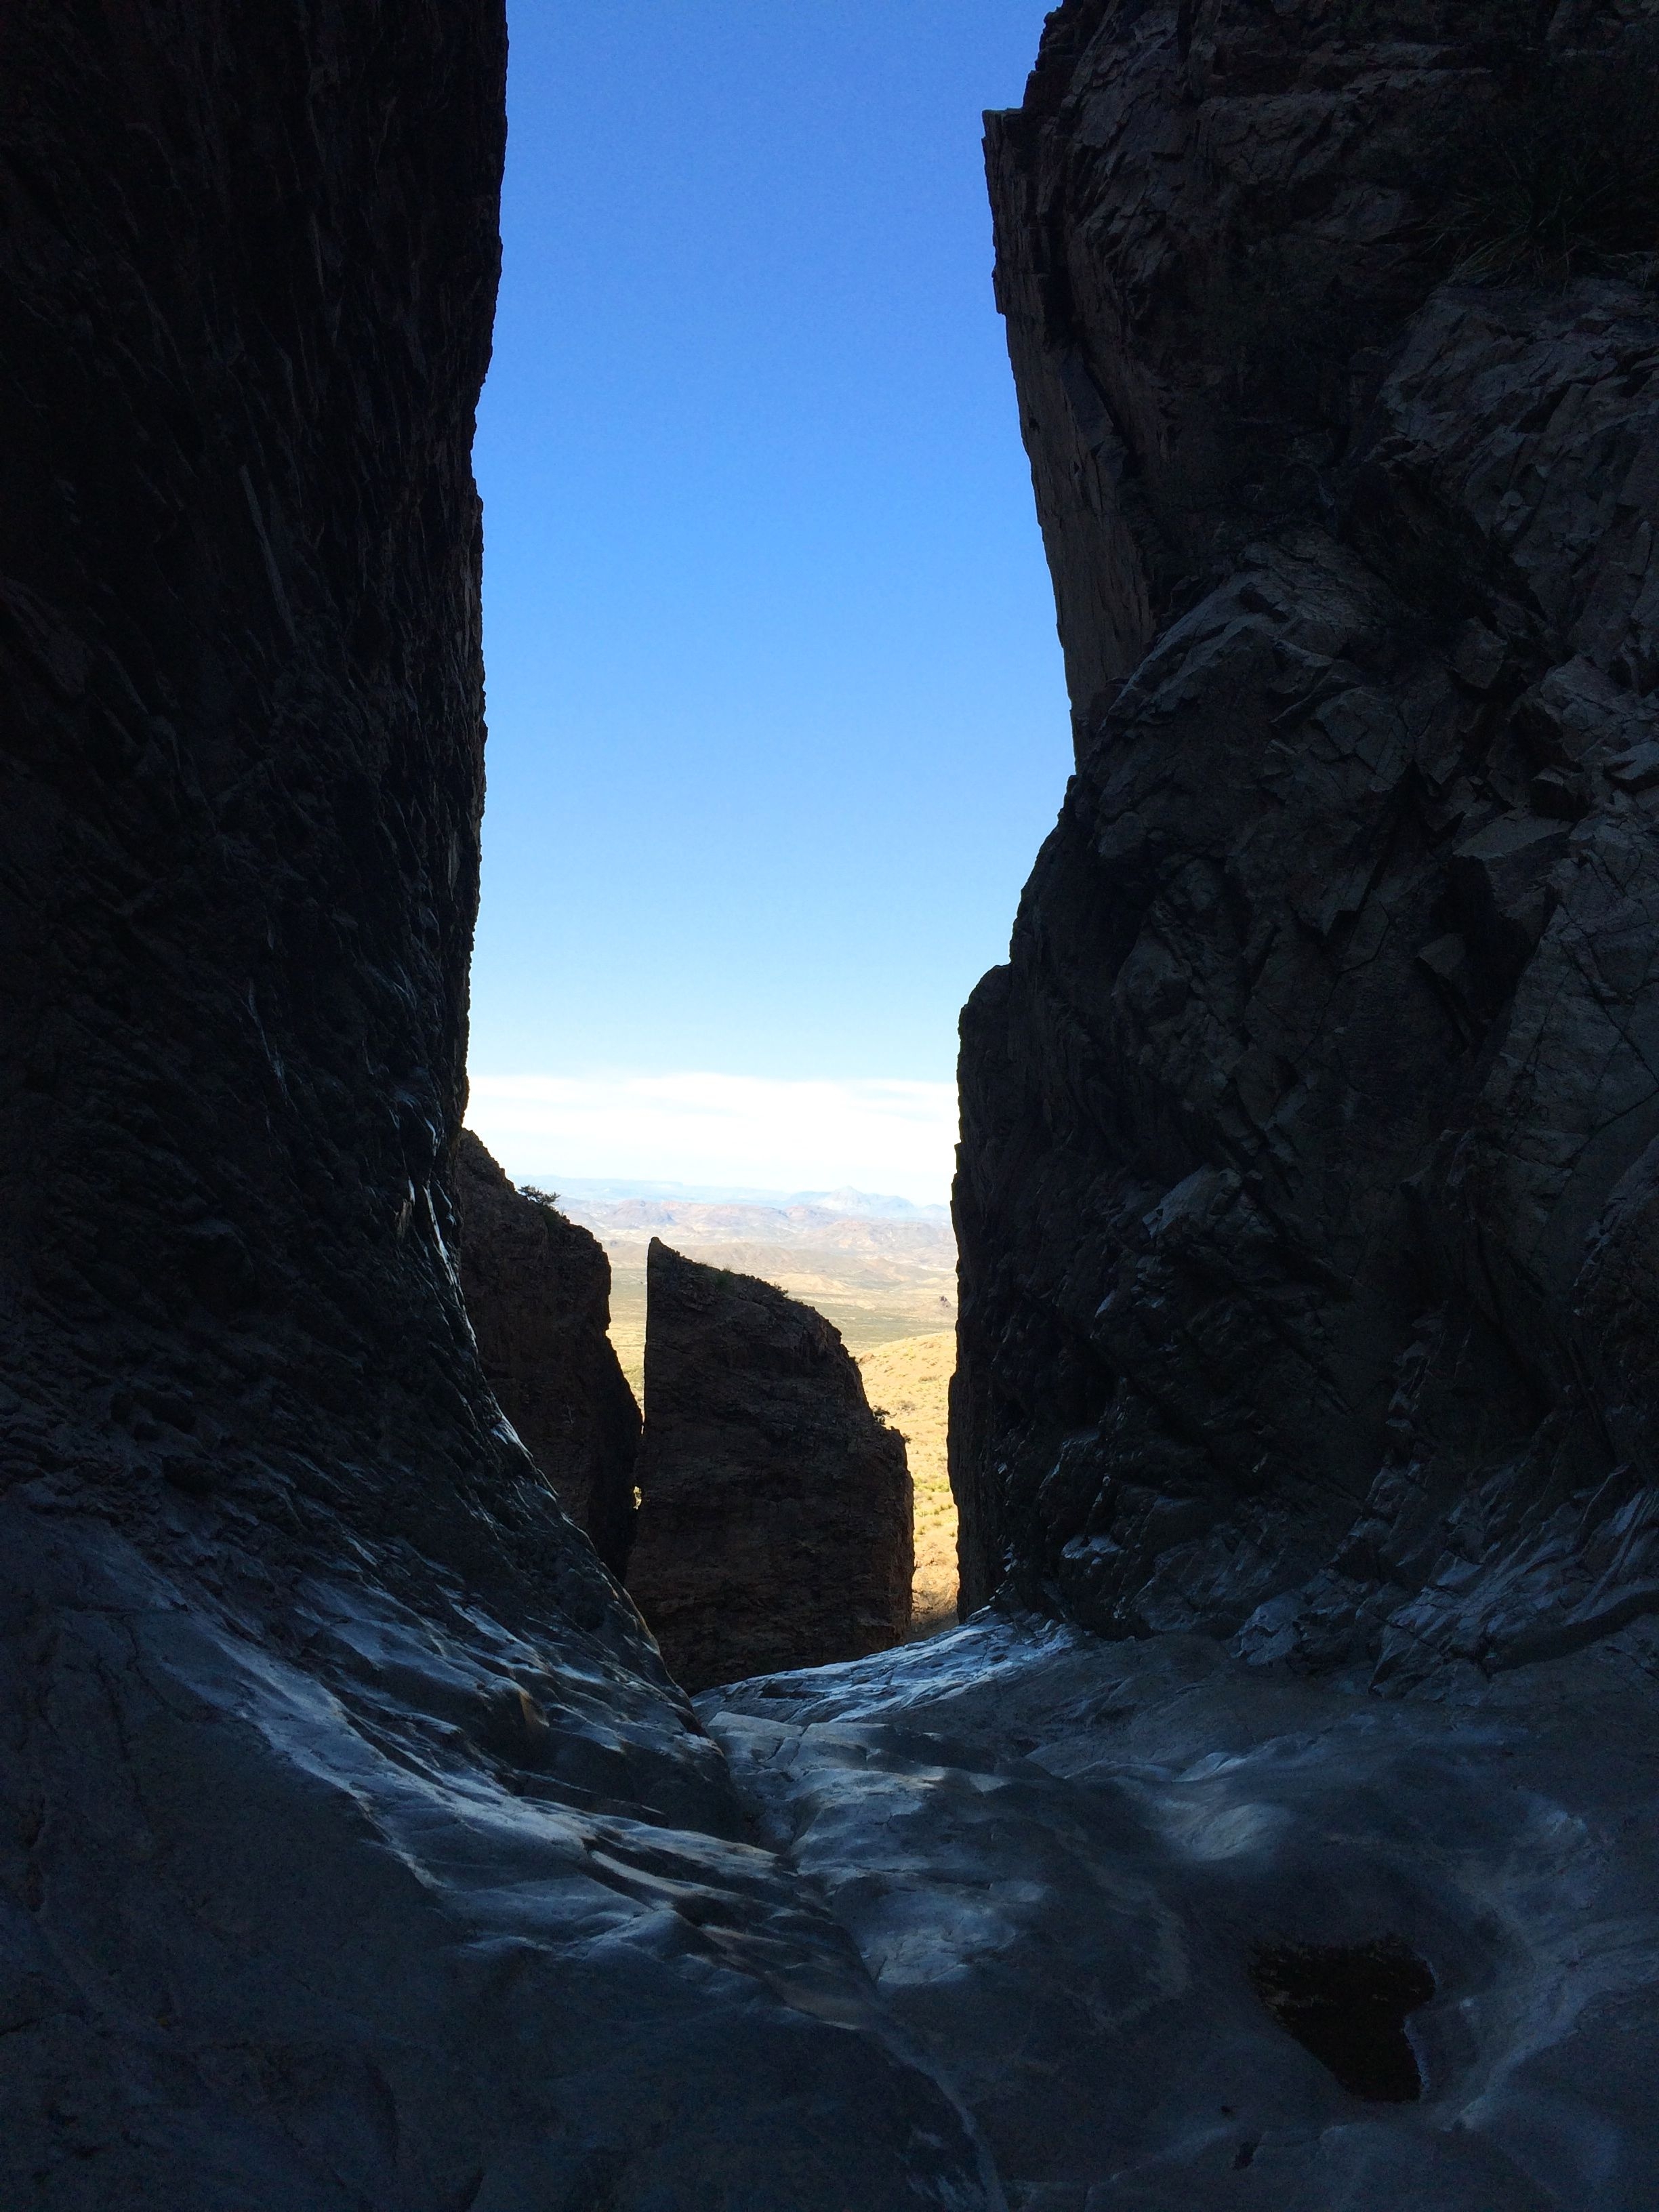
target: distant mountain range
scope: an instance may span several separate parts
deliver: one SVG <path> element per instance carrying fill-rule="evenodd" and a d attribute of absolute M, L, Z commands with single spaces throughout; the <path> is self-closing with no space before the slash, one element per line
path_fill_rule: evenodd
<path fill-rule="evenodd" d="M 631 1384 L 639 1390 L 642 1378 L 647 1251 L 653 1236 L 686 1255 L 766 1280 L 814 1307 L 835 1325 L 855 1355 L 887 1342 L 950 1331 L 955 1323 L 956 1246 L 947 1209 L 854 1191 L 692 1197 L 684 1186 L 546 1178 L 562 1212 L 597 1235 L 611 1261 L 611 1334 Z"/>
<path fill-rule="evenodd" d="M 786 1192 L 744 1187 L 689 1185 L 672 1182 L 562 1177 L 552 1172 L 528 1179 L 530 1187 L 549 1188 L 576 1206 L 611 1205 L 634 1200 L 763 1207 L 781 1212 L 805 1206 L 842 1218 L 889 1218 L 948 1224 L 950 1209 L 943 1204 L 920 1205 L 897 1195 L 871 1194 L 848 1187 L 830 1190 Z"/>
<path fill-rule="evenodd" d="M 743 1247 L 750 1256 L 723 1258 L 722 1262 L 775 1279 L 775 1264 L 761 1257 L 762 1249 L 791 1251 L 790 1268 L 799 1273 L 803 1249 L 883 1257 L 892 1280 L 908 1277 L 918 1268 L 954 1275 L 956 1249 L 949 1218 L 941 1208 L 901 1217 L 853 1212 L 819 1205 L 761 1205 L 669 1199 L 593 1200 L 568 1189 L 557 1192 L 559 1210 L 598 1235 L 608 1249 L 645 1248 L 654 1236 L 691 1255 L 712 1245 Z"/>

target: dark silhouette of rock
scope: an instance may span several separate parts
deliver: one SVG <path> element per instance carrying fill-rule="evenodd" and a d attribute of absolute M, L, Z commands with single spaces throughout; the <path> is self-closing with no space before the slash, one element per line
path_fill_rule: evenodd
<path fill-rule="evenodd" d="M 1653 1194 L 1659 1164 L 1656 680 L 1659 680 L 1659 392 L 1654 295 L 1588 210 L 1582 237 L 1504 246 L 1493 181 L 1534 161 L 1540 113 L 1589 161 L 1605 116 L 1659 87 L 1652 33 L 1629 7 L 1480 5 L 1071 0 L 1052 18 L 1024 108 L 988 120 L 998 276 L 1074 702 L 1079 769 L 1022 903 L 1008 964 L 985 978 L 963 1018 L 963 1141 L 956 1198 L 963 1292 L 952 1447 L 968 1608 L 999 1588 L 1112 1635 L 1191 1627 L 1308 1668 L 1363 1662 L 1395 1687 L 1430 1670 L 1499 1668 L 1574 1647 L 1659 1602 Z"/>
<path fill-rule="evenodd" d="M 598 1240 L 547 1201 L 519 1194 L 476 1134 L 463 1129 L 456 1150 L 453 1183 L 460 1231 L 459 1261 L 461 1285 L 485 1376 L 498 1401 L 562 1504 L 619 1581 L 625 1571 L 634 1524 L 634 1478 L 641 1415 L 609 1338 L 611 1266 Z"/>
<path fill-rule="evenodd" d="M 477 502 L 468 458 L 496 274 L 506 32 L 497 0 L 310 0 L 306 7 L 28 1 L 0 32 L 0 386 L 9 447 L 0 494 L 0 2203 L 32 2212 L 145 2205 L 186 2212 L 526 2212 L 533 2206 L 993 2204 L 979 2149 L 945 2091 L 902 2047 L 848 1938 L 784 1864 L 747 1844 L 725 1767 L 626 1603 L 498 1413 L 464 1316 L 447 1182 L 459 1119 L 482 790 Z M 823 2113 L 857 2112 L 856 2142 Z"/>
<path fill-rule="evenodd" d="M 870 1412 L 859 1370 L 833 1327 L 814 1310 L 761 1280 L 685 1258 L 654 1237 L 648 1248 L 644 1436 L 637 1471 L 642 1501 L 628 1583 L 677 1679 L 695 1689 L 754 1674 L 860 1657 L 901 1642 L 909 1626 L 914 1539 L 912 1492 L 902 1438 Z"/>

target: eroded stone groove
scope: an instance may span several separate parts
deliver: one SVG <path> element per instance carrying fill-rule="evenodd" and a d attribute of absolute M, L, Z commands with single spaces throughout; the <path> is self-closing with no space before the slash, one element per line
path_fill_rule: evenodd
<path fill-rule="evenodd" d="M 932 2054 L 976 2117 L 1018 2212 L 1388 2212 L 1407 2204 L 1427 2212 L 1647 2212 L 1655 2140 L 1650 2072 L 1659 2049 L 1659 1892 L 1650 1843 L 1659 1631 L 1644 1620 L 1569 1656 L 1504 1671 L 1479 1698 L 1367 1697 L 1362 1674 L 1329 1680 L 1252 1668 L 1202 1634 L 1109 1641 L 1060 1623 L 993 1613 L 936 1639 L 859 1663 L 732 1686 L 698 1699 L 766 1842 L 791 1854 L 855 1939 L 891 2012 Z"/>
<path fill-rule="evenodd" d="M 1198 1628 L 1269 1664 L 1373 1666 L 1395 1687 L 1448 1666 L 1487 1669 L 1572 1648 L 1659 1601 L 1654 1432 L 1655 1249 L 1659 609 L 1651 552 L 1659 489 L 1659 334 L 1650 270 L 1616 225 L 1548 270 L 1515 257 L 1489 282 L 1497 232 L 1477 154 L 1528 143 L 1538 102 L 1581 100 L 1586 149 L 1626 84 L 1659 86 L 1649 10 L 1590 0 L 1545 12 L 1504 5 L 1067 3 L 1051 21 L 1025 106 L 988 120 L 998 276 L 1074 706 L 1079 769 L 1023 901 L 1008 965 L 986 977 L 963 1018 L 962 1340 L 951 1438 L 969 1608 L 999 1588 L 1111 1635 Z"/>

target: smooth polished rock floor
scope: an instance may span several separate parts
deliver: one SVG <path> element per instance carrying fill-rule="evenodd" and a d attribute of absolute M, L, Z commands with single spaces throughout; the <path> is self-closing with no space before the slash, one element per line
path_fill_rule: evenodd
<path fill-rule="evenodd" d="M 1248 1669 L 1195 1638 L 1115 1644 L 1041 1623 L 990 1620 L 862 1662 L 729 1686 L 690 1708 L 571 1629 L 529 1636 L 428 1582 L 411 1597 L 343 1573 L 297 1585 L 276 1636 L 237 1583 L 216 1603 L 37 1485 L 0 1516 L 0 2206 L 42 2212 L 1654 2212 L 1659 1897 L 1655 1866 L 1659 1646 L 1643 1624 L 1576 1656 L 1406 1699 Z M 199 1507 L 179 1507 L 181 1558 Z"/>
<path fill-rule="evenodd" d="M 853 1938 L 893 2020 L 973 2119 L 1017 2212 L 1651 2212 L 1659 2201 L 1659 1638 L 1640 1623 L 1590 1651 L 1495 1677 L 1448 1676 L 1437 1696 L 1386 1700 L 1355 1682 L 1310 1682 L 1250 1670 L 1198 1638 L 1108 1644 L 1059 1626 L 985 1617 L 951 1634 L 855 1664 L 762 1679 L 707 1693 L 698 1710 L 732 1761 L 757 1837 L 793 1864 Z M 1322 2014 L 1328 2037 L 1395 2045 L 1395 2101 L 1353 2094 L 1276 2018 L 1257 1990 L 1283 1962 L 1325 1959 L 1338 1974 Z M 1367 1997 L 1365 1960 L 1420 1960 L 1434 1994 L 1401 2023 Z M 1400 2061 L 1421 2095 L 1398 2100 Z"/>

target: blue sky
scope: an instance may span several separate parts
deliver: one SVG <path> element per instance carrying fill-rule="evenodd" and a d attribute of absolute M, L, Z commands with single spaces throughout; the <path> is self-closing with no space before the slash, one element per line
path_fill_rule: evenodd
<path fill-rule="evenodd" d="M 514 7 L 504 283 L 476 457 L 485 506 L 489 788 L 473 1008 L 474 1121 L 514 1174 L 721 1179 L 712 1161 L 765 1152 L 783 1187 L 872 1183 L 884 1164 L 875 1101 L 902 1099 L 890 1187 L 920 1198 L 943 1194 L 957 1011 L 980 972 L 1003 956 L 1017 895 L 1063 792 L 1069 737 L 1052 608 L 991 277 L 979 112 L 1019 99 L 1043 9 L 1011 0 L 521 0 Z M 711 1152 L 713 1091 L 705 1079 L 730 1079 L 734 1112 Z M 938 1141 L 918 1146 L 918 1102 L 933 1097 Z M 846 1085 L 856 1160 L 833 1106 Z"/>

